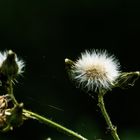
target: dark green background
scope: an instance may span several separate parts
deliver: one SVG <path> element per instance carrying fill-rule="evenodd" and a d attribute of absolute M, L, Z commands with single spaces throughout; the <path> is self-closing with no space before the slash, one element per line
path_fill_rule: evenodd
<path fill-rule="evenodd" d="M 106 49 L 111 53 L 115 54 L 120 61 L 122 71 L 135 71 L 140 70 L 139 63 L 140 29 L 140 2 L 135 0 L 132 1 L 128 0 L 110 0 L 106 1 L 100 0 L 42 0 L 27 1 L 23 0 L 18 1 L 14 0 L 0 0 L 0 50 L 3 51 L 7 49 L 11 49 L 17 53 L 17 55 L 25 60 L 26 65 L 24 77 L 18 79 L 19 83 L 15 85 L 15 95 L 18 100 L 25 103 L 25 107 L 31 110 L 39 113 L 79 133 L 91 140 L 99 139 L 108 140 L 112 140 L 112 138 L 109 134 L 109 131 L 96 104 L 97 104 L 96 99 L 92 99 L 89 95 L 78 89 L 69 81 L 65 70 L 64 59 L 67 57 L 75 60 L 83 50 L 92 48 L 101 49 Z M 140 98 L 139 87 L 140 81 L 137 81 L 136 85 L 129 89 L 123 91 L 119 89 L 115 89 L 105 97 L 106 106 L 114 124 L 118 126 L 118 132 L 122 140 L 140 140 Z M 45 140 L 50 137 L 54 140 L 73 140 L 72 138 L 62 134 L 51 128 L 35 121 L 30 120 L 24 123 L 24 125 L 11 132 L 5 133 L 0 133 L 0 140 L 28 140 L 32 139 L 37 140 Z"/>

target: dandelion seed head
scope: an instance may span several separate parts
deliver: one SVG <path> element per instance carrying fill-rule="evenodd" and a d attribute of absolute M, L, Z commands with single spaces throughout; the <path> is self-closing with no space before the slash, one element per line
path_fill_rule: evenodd
<path fill-rule="evenodd" d="M 119 75 L 120 74 L 119 67 L 120 69 L 120 65 L 118 61 L 113 55 L 109 55 L 106 51 L 92 50 L 91 52 L 87 51 L 86 51 L 80 55 L 82 56 L 78 58 L 80 59 L 77 59 L 72 68 L 72 76 L 75 81 L 81 86 L 84 88 L 87 88 L 88 91 L 96 91 L 99 89 L 107 89 L 107 90 L 111 89 L 113 83 Z"/>

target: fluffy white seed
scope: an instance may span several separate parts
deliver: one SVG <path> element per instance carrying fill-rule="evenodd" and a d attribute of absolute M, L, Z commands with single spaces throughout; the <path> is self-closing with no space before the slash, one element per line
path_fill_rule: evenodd
<path fill-rule="evenodd" d="M 96 91 L 99 89 L 103 89 L 110 90 L 113 84 L 113 83 L 120 74 L 119 67 L 120 69 L 120 65 L 113 55 L 109 55 L 106 51 L 93 50 L 91 51 L 85 51 L 85 52 L 81 54 L 81 56 L 74 64 L 72 68 L 72 75 L 74 80 L 83 88 L 87 88 L 88 91 Z"/>

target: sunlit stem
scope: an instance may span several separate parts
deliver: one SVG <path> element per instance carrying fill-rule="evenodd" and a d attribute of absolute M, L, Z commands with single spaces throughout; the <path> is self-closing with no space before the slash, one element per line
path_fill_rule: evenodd
<path fill-rule="evenodd" d="M 74 138 L 76 139 L 74 140 L 88 140 L 79 134 L 61 125 L 55 122 L 53 122 L 53 121 L 38 114 L 27 110 L 23 109 L 23 113 L 26 118 L 30 118 L 35 119 L 42 123 L 46 124 L 54 128 L 55 128 L 60 131 L 63 132 L 63 133 L 73 137 Z"/>
<path fill-rule="evenodd" d="M 104 100 L 103 96 L 104 98 L 104 94 L 101 90 L 98 94 L 98 105 L 100 108 L 102 114 L 108 126 L 111 131 L 111 134 L 114 139 L 115 140 L 120 140 L 120 139 L 117 133 L 117 127 L 113 125 L 107 112 L 105 107 Z"/>

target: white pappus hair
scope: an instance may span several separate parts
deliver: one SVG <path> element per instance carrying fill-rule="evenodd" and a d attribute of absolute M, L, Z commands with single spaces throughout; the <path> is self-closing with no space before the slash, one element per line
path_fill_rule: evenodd
<path fill-rule="evenodd" d="M 15 59 L 18 66 L 18 74 L 21 74 L 25 71 L 23 70 L 25 66 L 25 62 L 21 59 L 19 59 L 16 55 L 16 58 Z"/>
<path fill-rule="evenodd" d="M 120 65 L 118 61 L 114 56 L 115 55 L 109 55 L 106 50 L 102 51 L 97 50 L 87 51 L 87 50 L 83 53 L 81 53 L 81 57 L 78 58 L 72 67 L 72 78 L 83 88 L 87 88 L 88 91 L 95 91 L 95 92 L 99 89 L 103 89 L 110 90 L 112 87 L 113 83 L 120 74 Z"/>

